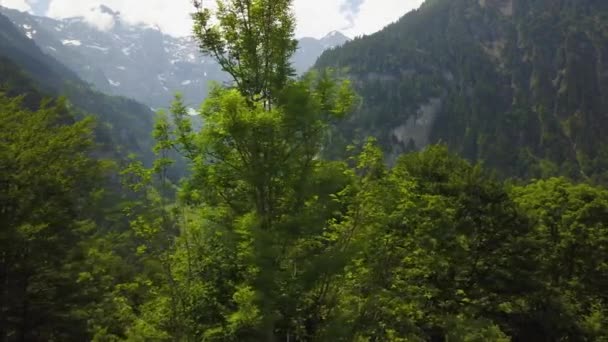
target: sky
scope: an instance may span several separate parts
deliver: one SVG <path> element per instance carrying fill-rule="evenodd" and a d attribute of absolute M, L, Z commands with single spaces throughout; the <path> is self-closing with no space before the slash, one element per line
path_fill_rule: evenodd
<path fill-rule="evenodd" d="M 120 12 L 122 19 L 132 23 L 144 23 L 157 26 L 166 33 L 177 36 L 189 35 L 191 28 L 189 14 L 192 9 L 191 0 L 0 0 L 0 5 L 55 18 L 64 18 L 78 16 L 83 16 L 93 25 L 101 29 L 108 29 L 114 24 L 111 16 L 96 9 L 99 4 L 104 4 L 116 11 Z M 423 0 L 294 0 L 294 10 L 298 20 L 297 37 L 310 36 L 319 38 L 332 31 L 338 30 L 352 37 L 373 33 L 390 23 L 396 20 L 407 12 L 420 6 Z"/>

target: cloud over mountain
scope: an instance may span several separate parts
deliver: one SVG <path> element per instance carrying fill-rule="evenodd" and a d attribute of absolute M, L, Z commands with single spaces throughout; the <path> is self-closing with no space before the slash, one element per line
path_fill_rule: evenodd
<path fill-rule="evenodd" d="M 0 0 L 0 6 L 8 7 L 9 8 L 13 8 L 22 11 L 31 11 L 32 9 L 30 5 L 27 1 L 23 0 Z"/>
<path fill-rule="evenodd" d="M 164 32 L 176 36 L 185 36 L 191 33 L 191 24 L 189 13 L 193 10 L 191 0 L 31 0 L 0 0 L 0 5 L 7 7 L 60 19 L 72 17 L 83 17 L 92 25 L 103 30 L 113 27 L 114 21 L 112 17 L 99 10 L 99 5 L 103 4 L 116 11 L 121 13 L 121 20 L 132 24 L 141 23 L 158 27 Z M 398 18 L 406 12 L 419 6 L 423 0 L 294 0 L 294 8 L 298 22 L 296 37 L 302 37 L 309 36 L 319 38 L 323 37 L 326 33 L 335 30 L 340 30 L 350 36 L 373 33 Z"/>

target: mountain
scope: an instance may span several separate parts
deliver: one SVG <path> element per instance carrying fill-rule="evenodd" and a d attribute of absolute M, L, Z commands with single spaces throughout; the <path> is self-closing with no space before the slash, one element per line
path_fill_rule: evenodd
<path fill-rule="evenodd" d="M 213 59 L 201 55 L 196 42 L 190 37 L 177 38 L 162 33 L 158 28 L 142 25 L 132 25 L 121 20 L 120 14 L 102 5 L 96 10 L 113 18 L 111 28 L 103 31 L 91 25 L 82 18 L 73 18 L 62 20 L 56 20 L 4 8 L 0 11 L 9 17 L 22 32 L 36 42 L 46 54 L 52 56 L 73 70 L 84 80 L 91 83 L 101 92 L 129 97 L 148 105 L 153 108 L 167 107 L 172 100 L 175 92 L 180 92 L 189 106 L 198 107 L 206 95 L 209 81 L 225 82 L 229 80 L 227 76 Z M 321 39 L 304 38 L 294 58 L 294 66 L 298 73 L 308 70 L 324 50 L 343 44 L 349 39 L 338 32 L 334 32 Z"/>
<path fill-rule="evenodd" d="M 372 135 L 393 155 L 439 142 L 447 144 L 451 149 L 472 160 L 483 161 L 506 175 L 525 177 L 566 175 L 577 178 L 607 180 L 608 158 L 608 59 L 608 2 L 601 0 L 427 0 L 419 9 L 411 12 L 376 34 L 359 38 L 324 53 L 315 66 L 319 68 L 330 67 L 342 68 L 352 79 L 362 99 L 361 107 L 339 131 L 335 141 L 341 140 L 345 143 Z"/>
<path fill-rule="evenodd" d="M 301 74 L 309 70 L 314 64 L 318 58 L 323 52 L 340 46 L 349 41 L 350 39 L 343 34 L 337 31 L 332 31 L 324 37 L 320 39 L 309 37 L 300 38 L 299 43 L 298 50 L 293 59 L 293 64 L 295 69 L 298 74 Z"/>
<path fill-rule="evenodd" d="M 23 95 L 31 108 L 38 105 L 43 97 L 65 96 L 69 101 L 72 111 L 77 115 L 95 115 L 98 120 L 96 134 L 99 147 L 96 151 L 104 157 L 117 158 L 125 158 L 127 154 L 135 153 L 144 161 L 151 162 L 153 141 L 150 133 L 153 127 L 154 113 L 146 106 L 135 101 L 121 97 L 109 96 L 94 90 L 75 73 L 65 66 L 46 54 L 5 16 L 0 13 L 0 90 L 11 95 Z"/>

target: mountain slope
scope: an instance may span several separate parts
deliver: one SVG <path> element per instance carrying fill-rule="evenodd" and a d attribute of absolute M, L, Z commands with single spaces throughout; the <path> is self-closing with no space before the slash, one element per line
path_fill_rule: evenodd
<path fill-rule="evenodd" d="M 579 178 L 602 177 L 608 166 L 608 136 L 604 133 L 608 125 L 608 3 L 600 0 L 427 0 L 418 11 L 411 12 L 379 33 L 358 39 L 322 54 L 316 66 L 345 68 L 353 79 L 363 99 L 362 107 L 341 130 L 343 138 L 348 141 L 373 134 L 393 154 L 439 142 L 447 143 L 452 149 L 473 160 L 483 160 L 504 174 L 526 177 L 546 176 L 560 174 Z"/>
<path fill-rule="evenodd" d="M 0 83 L 0 87 L 3 91 L 32 98 L 29 102 L 32 106 L 40 98 L 45 95 L 52 96 L 67 96 L 73 110 L 81 115 L 92 114 L 97 116 L 99 121 L 97 132 L 97 139 L 103 145 L 100 150 L 114 157 L 124 157 L 129 153 L 135 153 L 148 162 L 152 158 L 151 151 L 153 142 L 151 136 L 154 114 L 148 107 L 126 98 L 108 96 L 91 89 L 89 85 L 79 79 L 75 73 L 41 51 L 35 43 L 14 26 L 8 18 L 0 14 Z"/>
<path fill-rule="evenodd" d="M 125 23 L 118 13 L 102 5 L 96 10 L 113 17 L 113 26 L 107 31 L 99 30 L 80 18 L 56 20 L 4 8 L 0 8 L 0 12 L 8 16 L 22 32 L 35 41 L 45 53 L 54 57 L 74 71 L 84 80 L 91 83 L 99 90 L 105 93 L 126 96 L 139 101 L 153 108 L 168 107 L 176 92 L 181 92 L 187 104 L 192 107 L 198 107 L 207 93 L 209 80 L 223 82 L 230 80 L 215 61 L 200 54 L 197 42 L 190 38 L 177 38 L 162 33 L 157 28 Z M 300 73 L 309 69 L 324 50 L 343 44 L 349 39 L 336 31 L 321 39 L 304 38 L 294 58 L 295 69 Z"/>

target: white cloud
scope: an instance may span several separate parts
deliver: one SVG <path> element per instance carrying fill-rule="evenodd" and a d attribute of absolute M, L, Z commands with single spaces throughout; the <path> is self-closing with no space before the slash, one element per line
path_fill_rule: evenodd
<path fill-rule="evenodd" d="M 343 30 L 346 35 L 353 36 L 372 33 L 397 19 L 410 10 L 418 7 L 424 0 L 294 0 L 294 8 L 298 20 L 297 37 L 306 36 L 320 37 L 334 30 Z M 90 11 L 102 3 L 116 11 L 120 12 L 123 19 L 131 23 L 143 23 L 160 27 L 164 32 L 174 35 L 188 35 L 191 31 L 191 23 L 189 15 L 193 8 L 191 0 L 52 0 L 47 15 L 56 18 L 83 16 L 94 25 L 103 29 L 110 27 L 113 23 L 110 15 L 97 11 Z M 23 10 L 32 10 L 25 0 L 0 0 L 0 4 Z M 346 1 L 356 2 L 358 11 L 344 11 L 344 5 Z M 28 0 L 32 3 L 44 0 Z"/>
<path fill-rule="evenodd" d="M 424 0 L 366 0 L 354 10 L 347 11 L 341 10 L 346 0 L 294 0 L 294 7 L 298 20 L 297 36 L 304 36 L 321 37 L 330 32 L 336 30 L 341 30 L 347 35 L 352 37 L 375 32 L 381 29 L 385 26 L 395 21 L 411 10 L 419 7 Z M 361 1 L 350 1 L 358 4 Z"/>
<path fill-rule="evenodd" d="M 0 6 L 2 6 L 15 9 L 22 11 L 32 12 L 31 11 L 32 9 L 30 5 L 24 0 L 0 0 Z"/>
<path fill-rule="evenodd" d="M 331 31 L 337 30 L 348 25 L 348 21 L 340 11 L 340 4 L 341 0 L 294 0 L 294 10 L 298 20 L 298 24 L 296 34 L 299 37 L 304 36 L 321 37 Z M 371 0 L 374 1 L 381 1 L 379 0 Z"/>
<path fill-rule="evenodd" d="M 353 29 L 348 31 L 349 35 L 354 36 L 373 33 L 380 30 L 387 25 L 396 21 L 410 11 L 417 8 L 422 4 L 423 0 L 367 0 L 362 5 L 356 19 L 356 25 Z"/>
<path fill-rule="evenodd" d="M 91 12 L 91 9 L 96 8 L 102 3 L 113 10 L 121 13 L 121 18 L 126 21 L 132 23 L 143 23 L 159 27 L 165 32 L 174 35 L 185 35 L 189 34 L 191 25 L 189 14 L 192 8 L 191 0 L 148 0 L 144 1 L 138 0 L 53 0 L 50 5 L 47 15 L 54 18 L 65 18 L 77 16 L 83 16 L 90 22 L 98 26 L 107 27 L 111 16 L 96 10 Z"/>
<path fill-rule="evenodd" d="M 102 12 L 99 7 L 93 7 L 83 15 L 87 21 L 96 27 L 101 30 L 110 30 L 115 24 L 115 19 L 111 14 Z"/>

